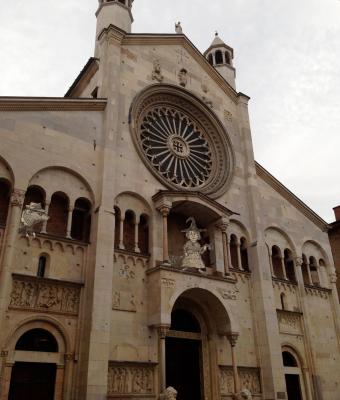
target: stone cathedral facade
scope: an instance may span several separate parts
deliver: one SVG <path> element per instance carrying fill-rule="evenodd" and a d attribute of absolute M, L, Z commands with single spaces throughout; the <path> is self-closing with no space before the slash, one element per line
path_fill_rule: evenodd
<path fill-rule="evenodd" d="M 247 399 L 336 400 L 340 399 L 340 312 L 334 265 L 327 232 L 329 226 L 254 160 L 248 110 L 249 97 L 236 91 L 233 49 L 216 36 L 208 50 L 202 55 L 183 33 L 179 23 L 174 34 L 131 34 L 133 0 L 99 0 L 95 52 L 63 98 L 0 98 L 0 400 L 35 400 L 172 399 L 187 400 Z"/>

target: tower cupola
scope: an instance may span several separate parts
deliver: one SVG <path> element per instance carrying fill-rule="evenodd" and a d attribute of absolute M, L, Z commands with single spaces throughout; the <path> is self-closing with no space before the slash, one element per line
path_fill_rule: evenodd
<path fill-rule="evenodd" d="M 102 31 L 106 28 L 112 25 L 128 33 L 132 32 L 131 31 L 131 26 L 133 21 L 132 10 L 132 4 L 134 0 L 99 0 L 99 7 L 96 13 L 97 20 L 96 41 Z"/>
<path fill-rule="evenodd" d="M 235 86 L 236 71 L 233 66 L 234 50 L 223 42 L 216 31 L 215 37 L 209 48 L 205 51 L 204 55 L 208 61 L 225 79 L 235 90 L 236 84 Z"/>

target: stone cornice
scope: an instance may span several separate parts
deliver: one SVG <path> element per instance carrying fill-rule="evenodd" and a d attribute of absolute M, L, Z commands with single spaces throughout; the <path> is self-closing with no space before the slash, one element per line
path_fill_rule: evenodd
<path fill-rule="evenodd" d="M 79 97 L 81 93 L 81 92 L 84 88 L 90 81 L 99 69 L 99 59 L 92 57 L 91 57 L 86 64 L 73 83 L 65 95 L 65 98 L 70 97 Z"/>
<path fill-rule="evenodd" d="M 298 210 L 306 217 L 323 231 L 326 232 L 330 229 L 330 225 L 329 225 L 319 216 L 304 203 L 287 188 L 265 169 L 258 163 L 256 161 L 256 169 L 257 175 L 277 192 L 286 200 Z"/>
<path fill-rule="evenodd" d="M 219 86 L 236 104 L 237 102 L 238 94 L 228 83 L 213 66 L 212 67 L 202 54 L 186 36 L 182 34 L 128 34 L 123 38 L 122 45 L 127 46 L 145 45 L 152 46 L 164 46 L 177 45 L 182 46 L 201 67 Z"/>
<path fill-rule="evenodd" d="M 51 98 L 37 97 L 0 97 L 0 111 L 76 111 L 102 111 L 106 109 L 107 99 L 90 99 L 86 98 L 80 99 Z"/>

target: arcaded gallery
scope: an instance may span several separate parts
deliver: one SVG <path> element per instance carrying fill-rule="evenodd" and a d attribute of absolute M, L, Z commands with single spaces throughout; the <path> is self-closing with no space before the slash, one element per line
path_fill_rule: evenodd
<path fill-rule="evenodd" d="M 336 283 L 337 279 L 328 236 L 329 225 L 254 160 L 248 109 L 249 97 L 236 90 L 234 50 L 216 35 L 203 55 L 177 25 L 173 34 L 131 33 L 133 0 L 101 0 L 98 7 L 95 52 L 63 98 L 0 98 L 0 381 L 0 400 L 151 400 L 230 400 L 235 399 L 340 400 L 340 311 Z"/>

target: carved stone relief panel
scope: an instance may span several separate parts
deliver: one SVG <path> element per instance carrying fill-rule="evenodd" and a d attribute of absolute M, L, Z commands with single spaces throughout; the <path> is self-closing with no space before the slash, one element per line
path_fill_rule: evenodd
<path fill-rule="evenodd" d="M 279 324 L 279 328 L 281 333 L 283 333 L 295 335 L 301 335 L 302 333 L 301 318 L 301 314 L 293 312 L 285 311 L 278 310 L 277 313 Z"/>
<path fill-rule="evenodd" d="M 63 282 L 58 282 L 50 280 L 20 275 L 14 275 L 9 308 L 14 309 L 21 309 L 74 315 L 78 315 L 79 309 L 80 295 L 81 285 Z"/>
<path fill-rule="evenodd" d="M 124 291 L 115 291 L 113 295 L 113 309 L 116 310 L 130 312 L 137 312 L 136 304 L 135 300 L 135 296 L 132 292 Z"/>
<path fill-rule="evenodd" d="M 258 368 L 238 367 L 239 374 L 240 380 L 240 385 L 242 389 L 248 389 L 252 395 L 257 395 L 261 394 L 260 372 Z M 233 394 L 234 390 L 234 384 L 233 371 L 232 366 L 220 366 L 220 379 L 221 395 L 229 395 Z"/>
<path fill-rule="evenodd" d="M 109 364 L 108 387 L 108 397 L 118 398 L 123 397 L 132 397 L 136 396 L 140 397 L 144 396 L 151 397 L 155 394 L 155 368 L 154 364 L 142 363 L 125 363 L 123 362 L 119 363 L 113 362 Z"/>

